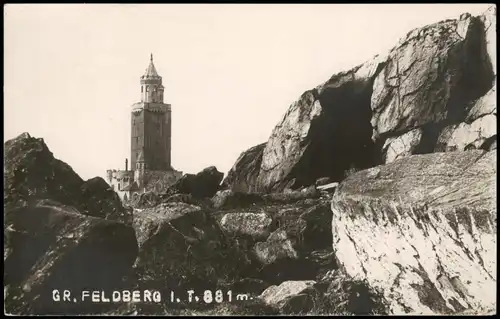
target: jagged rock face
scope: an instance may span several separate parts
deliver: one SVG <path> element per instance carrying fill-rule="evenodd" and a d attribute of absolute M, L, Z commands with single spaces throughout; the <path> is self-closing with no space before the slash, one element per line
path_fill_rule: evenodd
<path fill-rule="evenodd" d="M 401 134 L 409 130 L 429 124 L 438 124 L 442 122 L 456 123 L 464 119 L 470 103 L 483 95 L 491 88 L 494 75 L 491 66 L 491 62 L 487 60 L 484 26 L 480 19 L 466 14 L 458 20 L 447 20 L 411 31 L 390 53 L 386 65 L 374 82 L 371 104 L 373 115 L 371 122 L 374 129 L 373 135 L 374 139 Z M 424 135 L 433 133 L 424 131 Z M 427 128 L 431 131 L 438 128 Z"/>
<path fill-rule="evenodd" d="M 23 205 L 33 200 L 50 199 L 66 205 L 74 206 L 82 214 L 130 223 L 132 214 L 123 207 L 117 194 L 106 184 L 102 178 L 94 178 L 84 182 L 73 170 L 69 165 L 55 158 L 42 139 L 33 138 L 28 133 L 24 133 L 19 136 L 4 143 L 5 148 L 4 191 L 4 201 L 6 207 L 13 207 Z"/>
<path fill-rule="evenodd" d="M 219 279 L 229 278 L 241 269 L 240 257 L 224 236 L 215 219 L 206 211 L 197 206 L 183 203 L 165 203 L 152 208 L 135 211 L 134 226 L 139 246 L 139 253 L 136 265 L 140 280 L 144 283 L 144 287 L 159 285 L 158 289 L 180 289 L 197 287 L 201 290 L 215 288 Z"/>
<path fill-rule="evenodd" d="M 49 198 L 65 204 L 71 204 L 76 194 L 80 193 L 80 189 L 84 182 L 72 169 L 69 165 L 54 158 L 52 154 L 42 139 L 32 138 L 28 133 L 24 133 L 4 143 L 5 153 L 4 184 L 4 201 L 6 206 L 20 201 L 25 202 L 32 198 L 39 198 L 37 199 Z"/>
<path fill-rule="evenodd" d="M 469 151 L 415 155 L 400 159 L 392 163 L 353 174 L 342 183 L 333 198 L 331 204 L 333 215 L 332 223 L 333 247 L 340 266 L 352 277 L 367 280 L 370 285 L 383 290 L 384 296 L 390 303 L 392 313 L 454 313 L 469 309 L 478 312 L 494 308 L 496 303 L 496 157 L 495 152 Z"/>
<path fill-rule="evenodd" d="M 223 186 L 231 189 L 237 192 L 247 192 L 249 193 L 258 191 L 257 183 L 257 179 L 260 169 L 263 151 L 266 143 L 262 143 L 247 150 L 240 155 L 233 166 L 228 173 L 222 184 Z"/>
<path fill-rule="evenodd" d="M 99 313 L 107 308 L 110 304 L 95 303 L 81 301 L 83 290 L 96 290 L 105 291 L 109 297 L 112 290 L 131 289 L 122 278 L 130 273 L 134 261 L 137 255 L 137 243 L 133 229 L 123 223 L 85 216 L 72 207 L 51 201 L 42 200 L 27 206 L 9 209 L 4 214 L 5 221 L 4 244 L 4 285 L 7 289 L 5 302 L 6 312 L 12 314 L 82 314 Z M 60 289 L 61 298 L 65 289 L 71 291 L 78 302 L 52 302 L 52 289 Z"/>
<path fill-rule="evenodd" d="M 168 193 L 177 193 L 190 194 L 196 198 L 201 198 L 210 197 L 214 196 L 219 189 L 220 184 L 223 178 L 224 174 L 218 171 L 216 167 L 210 166 L 195 175 L 193 174 L 186 174 L 179 179 L 176 183 L 169 188 Z"/>
<path fill-rule="evenodd" d="M 458 19 L 447 20 L 410 31 L 387 55 L 379 56 L 359 67 L 335 75 L 326 83 L 306 92 L 292 105 L 273 131 L 261 154 L 255 155 L 247 151 L 248 158 L 244 161 L 253 163 L 251 174 L 234 166 L 231 174 L 246 182 L 245 188 L 265 192 L 272 192 L 314 184 L 314 180 L 320 177 L 330 177 L 334 181 L 343 180 L 345 171 L 353 168 L 358 170 L 389 162 L 411 155 L 458 149 L 464 144 L 479 144 L 484 135 L 476 138 L 462 134 L 463 125 L 474 125 L 473 131 L 488 130 L 484 149 L 491 149 L 496 143 L 496 132 L 489 131 L 489 120 L 472 123 L 479 118 L 488 114 L 496 116 L 496 8 L 492 8 L 477 18 L 465 13 Z M 257 179 L 255 166 L 260 162 L 260 169 Z M 445 141 L 448 136 L 453 136 L 452 141 Z"/>

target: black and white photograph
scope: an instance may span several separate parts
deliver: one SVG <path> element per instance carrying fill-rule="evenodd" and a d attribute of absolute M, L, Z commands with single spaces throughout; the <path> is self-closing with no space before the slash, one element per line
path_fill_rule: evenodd
<path fill-rule="evenodd" d="M 481 3 L 413 4 L 207 4 L 4 4 L 4 315 L 218 316 L 497 315 L 497 185 L 496 4 Z"/>

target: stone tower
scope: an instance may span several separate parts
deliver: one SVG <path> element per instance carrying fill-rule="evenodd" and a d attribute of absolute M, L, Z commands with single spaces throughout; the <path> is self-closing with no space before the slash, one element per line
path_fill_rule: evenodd
<path fill-rule="evenodd" d="M 136 168 L 139 156 L 140 154 L 142 158 L 143 169 L 157 171 L 165 171 L 172 170 L 171 163 L 171 104 L 164 104 L 164 88 L 162 84 L 162 77 L 158 75 L 157 71 L 153 62 L 153 55 L 151 54 L 149 66 L 144 74 L 140 79 L 141 101 L 132 105 L 131 126 L 131 167 Z"/>

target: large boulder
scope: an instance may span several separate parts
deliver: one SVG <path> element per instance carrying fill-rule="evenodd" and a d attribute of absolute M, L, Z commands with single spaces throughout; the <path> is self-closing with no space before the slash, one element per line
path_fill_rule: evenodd
<path fill-rule="evenodd" d="M 224 174 L 218 171 L 216 167 L 211 166 L 204 169 L 200 172 L 196 174 L 186 174 L 184 175 L 168 189 L 167 193 L 171 194 L 176 193 L 190 194 L 196 198 L 201 198 L 210 197 L 214 196 L 219 189 L 221 182 L 223 178 Z"/>
<path fill-rule="evenodd" d="M 81 188 L 80 200 L 86 212 L 94 212 L 91 216 L 100 217 L 106 219 L 116 219 L 124 222 L 127 224 L 132 224 L 132 214 L 131 210 L 125 209 L 122 204 L 117 193 L 112 189 L 109 186 L 102 177 L 95 177 L 84 182 Z"/>
<path fill-rule="evenodd" d="M 220 223 L 222 229 L 227 233 L 233 236 L 249 236 L 256 240 L 266 238 L 269 236 L 273 221 L 271 217 L 264 212 L 260 213 L 242 212 L 240 213 L 229 213 L 224 215 Z"/>
<path fill-rule="evenodd" d="M 5 221 L 4 238 L 4 287 L 6 288 L 5 309 L 8 314 L 97 314 L 105 310 L 110 304 L 90 302 L 92 290 L 105 292 L 108 298 L 113 290 L 130 289 L 130 285 L 122 279 L 130 274 L 133 263 L 137 255 L 137 243 L 133 229 L 123 223 L 85 216 L 74 208 L 53 201 L 41 200 L 22 207 L 7 209 L 4 214 Z M 65 289 L 72 293 L 70 301 L 62 300 Z M 53 301 L 53 289 L 59 290 L 55 297 L 61 296 L 61 302 Z M 89 297 L 82 301 L 83 291 L 90 291 Z"/>
<path fill-rule="evenodd" d="M 162 203 L 155 207 L 135 211 L 134 226 L 137 236 L 139 250 L 136 267 L 139 278 L 144 287 L 157 287 L 169 293 L 166 289 L 196 289 L 200 290 L 213 289 L 218 286 L 218 281 L 229 281 L 236 277 L 238 271 L 243 269 L 245 261 L 244 255 L 240 253 L 232 243 L 225 238 L 224 234 L 213 217 L 206 211 L 197 206 L 179 202 Z"/>
<path fill-rule="evenodd" d="M 433 147 L 431 135 L 441 128 L 444 123 L 457 123 L 463 121 L 472 102 L 485 94 L 492 86 L 494 75 L 491 63 L 487 58 L 484 24 L 479 17 L 464 14 L 458 19 L 452 19 L 443 21 L 410 31 L 390 53 L 384 68 L 374 81 L 371 105 L 373 112 L 371 123 L 374 129 L 373 134 L 374 139 L 399 135 L 421 126 L 424 130 L 421 142 L 430 144 L 421 146 L 423 151 L 432 151 Z"/>
<path fill-rule="evenodd" d="M 465 311 L 484 312 L 496 308 L 496 153 L 472 150 L 465 152 L 456 152 L 415 155 L 400 159 L 392 163 L 357 172 L 341 183 L 331 202 L 333 216 L 332 223 L 333 245 L 339 266 L 351 277 L 367 281 L 372 287 L 382 290 L 385 298 L 390 304 L 390 313 L 455 313 Z"/>
<path fill-rule="evenodd" d="M 331 246 L 332 237 L 330 227 L 332 215 L 329 204 L 320 202 L 305 207 L 297 204 L 291 204 L 277 211 L 273 217 L 278 228 L 272 232 L 266 240 L 255 243 L 252 252 L 259 265 L 259 277 L 273 283 L 289 280 L 304 280 L 315 279 L 336 266 Z"/>
<path fill-rule="evenodd" d="M 260 169 L 263 151 L 266 143 L 261 143 L 241 153 L 232 168 L 231 168 L 223 182 L 223 186 L 238 192 L 254 192 L 258 191 L 257 183 L 257 179 Z"/>
<path fill-rule="evenodd" d="M 50 199 L 77 208 L 79 212 L 86 215 L 130 223 L 132 213 L 124 208 L 117 194 L 99 177 L 84 181 L 77 175 L 69 165 L 55 158 L 41 138 L 33 138 L 28 133 L 24 133 L 4 143 L 5 151 L 4 184 L 4 207 L 12 207 L 25 205 L 33 200 Z"/>

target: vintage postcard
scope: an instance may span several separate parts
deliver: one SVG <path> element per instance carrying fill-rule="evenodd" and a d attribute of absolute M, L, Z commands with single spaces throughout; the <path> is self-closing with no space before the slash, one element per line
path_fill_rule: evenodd
<path fill-rule="evenodd" d="M 8 315 L 434 315 L 491 315 L 496 313 L 497 221 L 496 4 L 5 4 L 4 13 L 4 313 Z"/>

